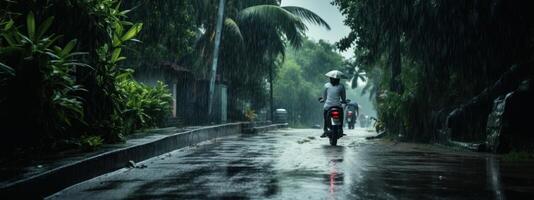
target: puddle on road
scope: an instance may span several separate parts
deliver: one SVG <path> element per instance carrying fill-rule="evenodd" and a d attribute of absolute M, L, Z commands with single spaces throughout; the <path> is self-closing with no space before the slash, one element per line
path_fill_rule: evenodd
<path fill-rule="evenodd" d="M 302 140 L 297 141 L 298 144 L 303 144 L 311 141 L 307 139 L 304 139 Z"/>

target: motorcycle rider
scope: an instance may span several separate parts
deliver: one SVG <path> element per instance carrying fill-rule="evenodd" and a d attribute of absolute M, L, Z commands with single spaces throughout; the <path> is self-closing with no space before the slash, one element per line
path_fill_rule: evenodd
<path fill-rule="evenodd" d="M 324 121 L 323 130 L 323 134 L 319 137 L 323 138 L 327 136 L 328 110 L 333 107 L 342 107 L 342 103 L 346 103 L 346 91 L 344 85 L 340 84 L 340 80 L 343 75 L 343 73 L 337 70 L 333 70 L 324 75 L 330 78 L 330 82 L 329 82 L 324 85 L 325 89 L 324 88 L 323 96 L 318 99 L 322 104 L 324 101 L 323 112 Z M 341 116 L 341 127 L 343 127 L 343 116 Z M 343 112 L 340 113 L 343 115 Z M 343 130 L 340 131 L 343 133 Z"/>
<path fill-rule="evenodd" d="M 346 115 L 347 117 L 346 121 L 347 119 L 347 122 L 349 117 L 353 117 L 353 121 L 355 124 L 357 117 L 358 119 L 359 113 L 359 105 L 354 101 L 350 101 L 352 102 L 347 103 L 345 107 L 346 112 L 352 111 L 354 113 L 352 116 Z"/>

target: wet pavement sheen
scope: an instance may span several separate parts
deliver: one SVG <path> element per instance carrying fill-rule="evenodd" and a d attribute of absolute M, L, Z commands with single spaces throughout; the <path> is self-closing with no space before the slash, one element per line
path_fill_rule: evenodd
<path fill-rule="evenodd" d="M 314 129 L 289 129 L 260 134 L 231 136 L 210 141 L 193 147 L 181 149 L 137 164 L 140 168 L 123 169 L 92 179 L 66 189 L 48 198 L 51 199 L 534 199 L 534 162 L 504 162 L 495 155 L 454 151 L 449 149 L 428 145 L 386 142 L 381 140 L 364 140 L 375 133 L 360 129 L 346 131 L 348 136 L 341 138 L 337 147 L 328 146 L 328 140 L 319 138 L 320 130 Z"/>

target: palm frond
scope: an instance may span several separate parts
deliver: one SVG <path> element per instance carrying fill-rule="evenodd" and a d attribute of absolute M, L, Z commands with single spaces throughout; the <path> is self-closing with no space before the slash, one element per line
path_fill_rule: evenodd
<path fill-rule="evenodd" d="M 305 8 L 294 6 L 284 6 L 282 8 L 288 11 L 302 19 L 316 25 L 325 27 L 327 30 L 331 30 L 331 28 L 327 22 L 318 15 L 312 11 Z"/>
<path fill-rule="evenodd" d="M 253 6 L 262 5 L 273 5 L 277 6 L 281 3 L 280 2 L 279 0 L 246 0 L 244 1 L 239 1 L 240 5 L 241 3 L 242 8 L 245 8 Z"/>
<path fill-rule="evenodd" d="M 274 39 L 270 40 L 269 39 L 270 43 L 267 49 L 265 50 L 267 50 L 270 57 L 275 57 L 278 55 L 280 55 L 282 59 L 285 59 L 285 49 L 286 49 L 284 41 L 280 39 L 272 38 Z"/>
<path fill-rule="evenodd" d="M 269 5 L 259 5 L 246 8 L 239 13 L 239 21 L 252 21 L 261 24 L 271 24 L 284 34 L 292 46 L 298 47 L 302 44 L 303 38 L 303 32 L 307 30 L 306 26 L 300 18 L 288 11 L 284 9 L 279 6 Z"/>
<path fill-rule="evenodd" d="M 237 38 L 239 44 L 242 45 L 244 44 L 244 38 L 239 26 L 234 20 L 230 18 L 226 18 L 224 22 L 224 27 L 225 35 L 229 35 L 232 37 Z"/>

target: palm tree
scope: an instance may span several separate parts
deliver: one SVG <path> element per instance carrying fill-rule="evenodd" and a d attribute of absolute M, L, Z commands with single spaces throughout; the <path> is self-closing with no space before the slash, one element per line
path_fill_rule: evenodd
<path fill-rule="evenodd" d="M 357 62 L 352 60 L 350 60 L 345 62 L 345 70 L 348 76 L 347 78 L 350 78 L 351 88 L 354 89 L 358 87 L 358 80 L 360 80 L 364 82 L 367 80 L 366 73 L 366 71 L 360 66 L 359 66 Z"/>
<path fill-rule="evenodd" d="M 330 27 L 320 16 L 309 10 L 301 7 L 291 6 L 280 6 L 280 0 L 249 0 L 245 1 L 235 0 L 228 0 L 226 7 L 226 11 L 224 23 L 223 38 L 221 50 L 227 56 L 222 56 L 221 61 L 230 67 L 235 71 L 235 66 L 240 66 L 239 71 L 240 74 L 246 73 L 250 78 L 264 77 L 268 75 L 270 89 L 271 115 L 272 113 L 272 85 L 274 69 L 284 58 L 286 44 L 296 47 L 300 47 L 304 39 L 307 28 L 306 22 L 324 27 L 330 31 Z M 199 63 L 204 69 L 209 63 L 211 55 L 209 50 L 213 47 L 215 32 L 215 9 L 214 1 L 199 0 L 196 5 L 202 16 L 198 17 L 198 20 L 205 29 L 197 44 L 201 59 Z M 201 11 L 209 11 L 208 14 Z"/>

